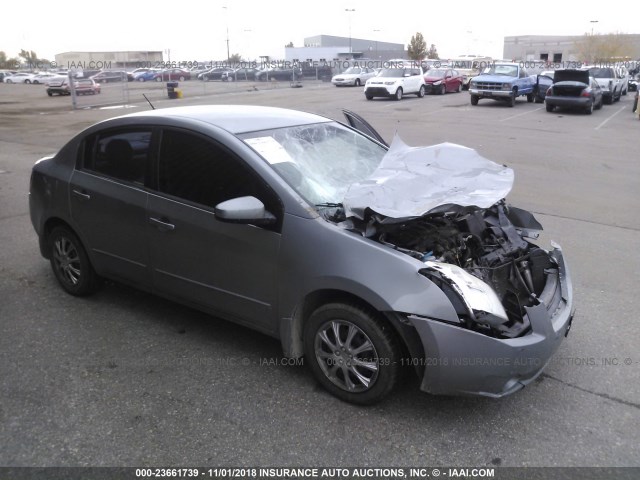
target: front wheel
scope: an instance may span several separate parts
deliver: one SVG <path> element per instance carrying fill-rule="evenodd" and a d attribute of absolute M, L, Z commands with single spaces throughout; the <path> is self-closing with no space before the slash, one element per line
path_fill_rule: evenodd
<path fill-rule="evenodd" d="M 49 237 L 49 255 L 52 268 L 57 280 L 65 291 L 76 296 L 90 295 L 100 286 L 100 279 L 93 269 L 85 249 L 76 235 L 68 227 L 60 226 L 53 229 Z"/>
<path fill-rule="evenodd" d="M 179 79 L 180 82 L 184 82 L 185 81 L 185 77 L 184 76 L 180 76 Z"/>
<path fill-rule="evenodd" d="M 512 93 L 508 100 L 508 106 L 510 107 L 514 107 L 515 104 L 516 94 L 517 93 L 513 92 Z"/>
<path fill-rule="evenodd" d="M 474 106 L 478 105 L 479 97 L 476 95 L 471 95 L 470 100 L 471 98 L 471 105 Z"/>
<path fill-rule="evenodd" d="M 395 93 L 395 97 L 394 97 L 397 101 L 401 100 L 403 96 L 403 92 L 402 88 L 398 88 Z"/>
<path fill-rule="evenodd" d="M 368 94 L 365 93 L 365 98 L 368 100 L 372 100 L 374 97 L 372 95 Z"/>
<path fill-rule="evenodd" d="M 457 88 L 456 92 L 459 93 L 462 91 L 462 82 L 458 84 L 458 88 Z"/>
<path fill-rule="evenodd" d="M 443 84 L 440 86 L 439 93 L 441 95 L 447 94 L 446 93 L 446 86 L 447 85 Z"/>
<path fill-rule="evenodd" d="M 360 79 L 356 79 L 354 83 L 354 86 L 359 87 L 361 84 Z"/>
<path fill-rule="evenodd" d="M 313 373 L 322 386 L 335 396 L 345 401 L 358 404 L 371 404 L 379 401 L 392 391 L 396 384 L 400 373 L 400 351 L 395 334 L 390 326 L 371 312 L 353 304 L 333 303 L 319 307 L 309 318 L 304 329 L 304 341 L 305 355 Z"/>
<path fill-rule="evenodd" d="M 422 98 L 425 96 L 426 91 L 424 85 L 423 86 L 422 85 L 417 93 L 417 97 Z"/>

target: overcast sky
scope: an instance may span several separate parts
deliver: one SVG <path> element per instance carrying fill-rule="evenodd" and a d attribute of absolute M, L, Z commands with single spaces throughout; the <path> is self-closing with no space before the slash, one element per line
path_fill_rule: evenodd
<path fill-rule="evenodd" d="M 442 59 L 467 53 L 502 58 L 504 36 L 536 34 L 545 35 L 581 35 L 594 29 L 595 33 L 638 33 L 639 17 L 623 7 L 608 9 L 596 13 L 582 1 L 501 2 L 489 4 L 464 0 L 436 2 L 431 1 L 313 0 L 213 0 L 208 2 L 185 0 L 159 2 L 123 0 L 99 0 L 80 5 L 73 2 L 53 3 L 40 0 L 12 1 L 3 4 L 4 18 L 0 40 L 0 49 L 15 57 L 22 48 L 35 51 L 40 58 L 54 59 L 55 54 L 70 51 L 156 50 L 170 52 L 171 61 L 195 61 L 222 60 L 226 58 L 227 27 L 231 53 L 240 53 L 244 58 L 255 59 L 262 54 L 284 59 L 284 45 L 291 41 L 296 46 L 303 46 L 303 37 L 325 34 L 349 37 L 350 29 L 352 37 L 407 44 L 414 33 L 422 32 L 428 44 L 435 44 Z"/>

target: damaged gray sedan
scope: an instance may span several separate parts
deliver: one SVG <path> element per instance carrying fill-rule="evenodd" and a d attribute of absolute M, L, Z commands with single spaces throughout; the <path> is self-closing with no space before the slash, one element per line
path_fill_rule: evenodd
<path fill-rule="evenodd" d="M 347 111 L 348 126 L 314 114 L 269 107 L 205 106 L 163 109 L 129 115 L 101 122 L 76 136 L 53 157 L 42 158 L 33 168 L 30 191 L 30 212 L 43 256 L 49 260 L 61 288 L 74 295 L 87 295 L 99 288 L 102 277 L 122 282 L 258 330 L 281 340 L 285 356 L 305 358 L 314 375 L 329 392 L 344 400 L 360 404 L 377 402 L 394 389 L 404 368 L 419 374 L 422 390 L 436 394 L 471 394 L 498 397 L 513 393 L 537 377 L 570 329 L 573 313 L 571 280 L 559 245 L 547 251 L 533 243 L 542 227 L 529 212 L 508 205 L 504 200 L 513 183 L 513 171 L 481 157 L 472 149 L 450 144 L 411 148 L 396 137 L 390 147 L 363 119 Z"/>

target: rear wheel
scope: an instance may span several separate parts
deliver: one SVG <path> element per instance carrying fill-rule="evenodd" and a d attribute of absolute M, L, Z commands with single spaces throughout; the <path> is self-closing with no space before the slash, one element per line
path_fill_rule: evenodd
<path fill-rule="evenodd" d="M 314 375 L 323 387 L 340 399 L 357 404 L 371 404 L 379 401 L 392 391 L 397 382 L 400 372 L 400 348 L 392 328 L 375 314 L 356 305 L 347 303 L 332 303 L 319 307 L 309 318 L 304 329 L 304 348 L 306 358 Z"/>
<path fill-rule="evenodd" d="M 546 106 L 546 111 L 549 112 L 553 112 L 554 108 L 554 106 L 547 103 Z"/>
<path fill-rule="evenodd" d="M 403 92 L 402 88 L 398 88 L 395 93 L 395 97 L 394 97 L 397 101 L 401 100 L 403 96 Z"/>
<path fill-rule="evenodd" d="M 479 97 L 476 95 L 471 95 L 470 100 L 471 98 L 471 105 L 474 106 L 478 105 Z"/>
<path fill-rule="evenodd" d="M 53 229 L 49 237 L 49 253 L 51 265 L 56 278 L 64 290 L 75 296 L 82 296 L 92 294 L 100 285 L 100 278 L 95 272 L 84 248 L 77 236 L 67 227 L 60 226 Z"/>
<path fill-rule="evenodd" d="M 180 76 L 179 79 L 180 82 L 184 82 L 185 81 L 185 77 L 184 76 Z"/>
<path fill-rule="evenodd" d="M 604 103 L 608 105 L 611 105 L 613 102 L 613 95 L 611 96 L 606 96 L 604 99 Z"/>
<path fill-rule="evenodd" d="M 359 87 L 361 84 L 360 79 L 356 79 L 354 83 L 354 86 Z"/>
<path fill-rule="evenodd" d="M 533 103 L 534 99 L 535 99 L 535 95 L 532 93 L 527 95 L 527 102 L 529 103 Z"/>
<path fill-rule="evenodd" d="M 593 102 L 592 102 L 585 108 L 585 112 L 587 115 L 591 115 L 593 113 L 594 107 Z"/>
<path fill-rule="evenodd" d="M 425 88 L 423 84 L 418 91 L 417 93 L 417 97 L 421 98 L 425 96 Z"/>

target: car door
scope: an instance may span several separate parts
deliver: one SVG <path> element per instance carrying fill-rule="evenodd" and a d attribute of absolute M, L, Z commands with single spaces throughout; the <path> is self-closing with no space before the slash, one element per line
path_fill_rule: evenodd
<path fill-rule="evenodd" d="M 157 170 L 157 192 L 150 194 L 147 213 L 153 282 L 156 289 L 163 294 L 190 302 L 213 312 L 225 315 L 263 330 L 274 331 L 275 301 L 277 294 L 277 261 L 280 242 L 280 227 L 282 219 L 282 207 L 276 195 L 252 169 L 229 149 L 210 138 L 187 130 L 164 128 L 160 143 Z M 216 218 L 214 207 L 222 201 L 245 196 L 253 196 L 261 200 L 267 209 L 278 218 L 278 223 L 269 227 L 224 222 Z"/>
<path fill-rule="evenodd" d="M 148 251 L 146 245 L 146 211 L 148 194 L 145 190 L 145 182 L 148 177 L 153 130 L 149 128 L 121 128 L 93 134 L 84 140 L 77 166 L 70 181 L 70 207 L 72 219 L 92 258 L 96 271 L 103 275 L 118 278 L 129 283 L 148 285 L 150 279 L 148 271 Z"/>

